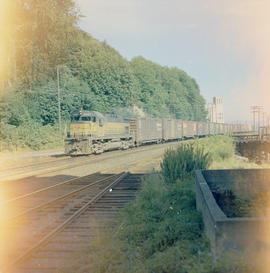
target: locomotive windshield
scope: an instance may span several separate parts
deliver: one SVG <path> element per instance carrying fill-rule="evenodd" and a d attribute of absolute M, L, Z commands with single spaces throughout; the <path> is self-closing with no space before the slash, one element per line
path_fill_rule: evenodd
<path fill-rule="evenodd" d="M 87 116 L 82 116 L 81 119 L 83 121 L 91 121 L 91 117 Z"/>
<path fill-rule="evenodd" d="M 73 116 L 72 119 L 72 121 L 79 121 L 80 117 L 81 116 Z"/>
<path fill-rule="evenodd" d="M 81 116 L 80 120 L 83 121 L 89 121 L 96 122 L 96 117 L 94 116 Z"/>
<path fill-rule="evenodd" d="M 79 122 L 77 123 L 84 122 L 92 122 L 96 123 L 99 119 L 104 119 L 104 116 L 100 113 L 96 111 L 76 110 L 78 111 L 74 111 L 71 118 L 73 123 Z"/>
<path fill-rule="evenodd" d="M 83 116 L 75 115 L 77 116 L 73 116 L 72 119 L 73 122 L 80 121 L 87 122 L 85 121 L 90 122 L 88 121 L 96 122 L 96 117 L 94 116 Z"/>

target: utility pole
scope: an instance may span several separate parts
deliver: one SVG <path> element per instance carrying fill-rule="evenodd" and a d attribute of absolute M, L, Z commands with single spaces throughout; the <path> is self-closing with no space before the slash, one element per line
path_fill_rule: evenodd
<path fill-rule="evenodd" d="M 255 105 L 256 106 L 251 106 L 251 112 L 253 115 L 253 126 L 255 131 L 256 129 L 257 127 L 259 131 L 260 125 L 260 115 L 263 108 L 263 106 L 259 106 Z M 257 115 L 257 125 L 256 122 L 256 113 Z"/>
<path fill-rule="evenodd" d="M 259 107 L 258 108 L 258 130 L 260 130 L 261 122 L 261 110 L 264 108 L 261 106 Z"/>
<path fill-rule="evenodd" d="M 251 106 L 251 112 L 253 115 L 253 130 L 255 130 L 255 124 L 256 126 L 255 121 L 255 116 L 256 110 L 255 106 Z"/>
<path fill-rule="evenodd" d="M 266 112 L 262 112 L 263 118 L 262 122 L 262 126 L 265 127 L 266 125 L 266 121 L 267 113 Z"/>
<path fill-rule="evenodd" d="M 59 68 L 57 65 L 57 78 L 58 94 L 58 114 L 59 130 L 59 134 L 61 138 L 62 134 L 62 130 L 61 117 L 61 98 L 60 94 L 61 96 L 60 91 L 60 77 Z"/>

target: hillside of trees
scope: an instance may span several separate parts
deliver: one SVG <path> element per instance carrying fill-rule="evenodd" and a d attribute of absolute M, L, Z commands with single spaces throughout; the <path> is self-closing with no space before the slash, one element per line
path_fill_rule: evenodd
<path fill-rule="evenodd" d="M 49 148 L 61 145 L 62 137 L 58 136 L 57 129 L 58 124 L 57 103 L 57 81 L 56 72 L 58 66 L 60 73 L 61 101 L 61 109 L 63 124 L 70 120 L 70 115 L 74 110 L 82 108 L 105 112 L 115 109 L 130 108 L 135 105 L 140 108 L 150 116 L 161 117 L 172 117 L 188 120 L 205 120 L 204 100 L 200 93 L 197 83 L 183 71 L 177 68 L 163 67 L 141 57 L 136 57 L 129 62 L 105 42 L 98 41 L 90 35 L 79 28 L 78 23 L 81 15 L 73 0 L 17 0 L 11 1 L 5 0 L 0 19 L 0 58 L 2 62 L 0 70 L 0 150 L 28 148 L 33 149 Z"/>

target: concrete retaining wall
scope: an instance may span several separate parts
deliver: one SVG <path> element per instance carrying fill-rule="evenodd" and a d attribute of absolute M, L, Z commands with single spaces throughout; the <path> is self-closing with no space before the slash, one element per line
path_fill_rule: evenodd
<path fill-rule="evenodd" d="M 210 170 L 196 171 L 196 199 L 197 209 L 202 212 L 205 227 L 205 231 L 211 243 L 211 247 L 215 255 L 220 251 L 235 249 L 254 251 L 264 249 L 270 250 L 270 218 L 228 218 L 219 207 L 211 191 L 219 190 L 234 189 L 240 192 L 253 193 L 254 191 L 259 192 L 269 188 L 270 184 L 270 169 L 243 169 L 239 170 Z"/>

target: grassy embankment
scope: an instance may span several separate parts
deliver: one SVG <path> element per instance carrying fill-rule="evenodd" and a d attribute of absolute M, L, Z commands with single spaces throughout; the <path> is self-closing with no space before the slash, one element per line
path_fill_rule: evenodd
<path fill-rule="evenodd" d="M 234 146 L 230 137 L 222 136 L 217 136 L 196 141 L 192 141 L 180 144 L 176 150 L 169 150 L 165 153 L 160 172 L 149 175 L 143 181 L 142 188 L 138 194 L 136 200 L 129 204 L 123 211 L 120 218 L 120 224 L 113 234 L 102 235 L 97 239 L 95 251 L 91 250 L 81 254 L 79 261 L 70 268 L 60 272 L 90 272 L 101 273 L 105 272 L 126 273 L 190 273 L 194 272 L 213 273 L 251 273 L 258 272 L 235 253 L 225 255 L 213 265 L 209 243 L 203 232 L 203 223 L 201 215 L 196 209 L 194 187 L 194 170 L 221 167 L 254 167 L 254 164 L 237 161 L 234 157 Z"/>
<path fill-rule="evenodd" d="M 4 136 L 3 140 L 0 136 L 0 153 L 21 152 L 44 150 L 60 148 L 64 146 L 63 142 L 64 142 L 63 138 L 59 136 L 59 132 L 57 126 L 51 126 L 49 125 L 45 126 L 41 126 L 34 124 L 29 124 L 29 126 L 22 126 L 14 130 L 14 126 L 5 125 L 1 127 L 1 130 L 4 130 L 5 138 Z"/>

